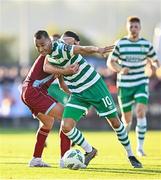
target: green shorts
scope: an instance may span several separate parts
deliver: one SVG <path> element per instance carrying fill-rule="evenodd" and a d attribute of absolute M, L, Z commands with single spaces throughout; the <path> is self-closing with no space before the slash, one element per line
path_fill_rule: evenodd
<path fill-rule="evenodd" d="M 96 110 L 99 115 L 99 116 L 104 117 L 110 118 L 117 117 L 117 111 L 112 97 L 108 90 L 106 85 L 102 78 L 100 78 L 96 83 L 89 88 L 78 94 L 74 93 L 71 95 L 65 107 L 63 115 L 63 119 L 66 118 L 71 118 L 75 120 L 75 121 L 79 121 L 83 114 L 83 113 L 87 112 L 90 107 L 93 106 Z"/>
<path fill-rule="evenodd" d="M 146 105 L 148 102 L 149 94 L 148 85 L 146 84 L 142 84 L 144 85 L 140 85 L 135 87 L 127 88 L 123 87 L 119 87 L 118 92 L 118 99 L 120 107 L 122 112 L 128 112 L 132 110 L 132 107 L 134 103 L 141 103 Z"/>
<path fill-rule="evenodd" d="M 64 105 L 66 104 L 69 97 L 69 95 L 62 90 L 60 89 L 59 84 L 55 83 L 53 83 L 53 85 L 52 83 L 48 89 L 48 94 L 59 102 Z"/>

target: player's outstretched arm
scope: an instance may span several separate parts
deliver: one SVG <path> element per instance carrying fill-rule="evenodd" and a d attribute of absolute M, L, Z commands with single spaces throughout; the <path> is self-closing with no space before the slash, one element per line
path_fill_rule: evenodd
<path fill-rule="evenodd" d="M 103 48 L 98 47 L 94 46 L 83 46 L 75 45 L 73 49 L 73 53 L 76 54 L 87 55 L 91 54 L 96 53 L 103 55 L 103 54 L 108 53 L 112 51 L 114 47 L 113 45 L 111 46 L 107 46 Z"/>

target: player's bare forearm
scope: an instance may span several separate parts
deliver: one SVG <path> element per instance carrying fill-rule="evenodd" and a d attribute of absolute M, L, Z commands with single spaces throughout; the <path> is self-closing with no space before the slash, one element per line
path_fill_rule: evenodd
<path fill-rule="evenodd" d="M 79 68 L 79 64 L 77 63 L 70 65 L 65 68 L 61 68 L 50 64 L 48 57 L 48 55 L 45 59 L 43 67 L 44 72 L 46 72 L 50 74 L 55 74 L 59 76 L 60 75 L 72 75 L 78 72 Z"/>
<path fill-rule="evenodd" d="M 94 46 L 76 46 L 78 45 L 74 46 L 74 54 L 88 55 L 89 54 L 97 53 L 99 48 Z"/>
<path fill-rule="evenodd" d="M 103 55 L 104 53 L 108 53 L 112 51 L 114 46 L 109 46 L 102 48 L 101 48 L 94 46 L 74 46 L 74 54 L 88 55 L 91 54 L 97 53 Z"/>
<path fill-rule="evenodd" d="M 58 77 L 60 88 L 64 90 L 66 93 L 71 94 L 71 92 L 69 90 L 67 85 L 65 84 L 63 76 L 60 76 Z"/>
<path fill-rule="evenodd" d="M 51 65 L 48 60 L 48 57 L 46 57 L 44 62 L 43 69 L 44 72 L 51 74 L 63 75 L 64 71 L 64 69 Z"/>

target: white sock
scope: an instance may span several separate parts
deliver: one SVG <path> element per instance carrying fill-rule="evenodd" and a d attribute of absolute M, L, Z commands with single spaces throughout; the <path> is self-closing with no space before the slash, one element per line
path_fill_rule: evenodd
<path fill-rule="evenodd" d="M 132 122 L 129 122 L 126 127 L 127 134 L 128 133 L 129 133 L 131 129 Z"/>
<path fill-rule="evenodd" d="M 64 134 L 67 136 L 68 136 L 68 138 L 74 142 L 76 144 L 82 147 L 85 151 L 86 152 L 91 152 L 92 150 L 92 146 L 86 141 L 81 132 L 82 131 L 80 131 L 75 127 L 69 132 Z"/>
<path fill-rule="evenodd" d="M 130 129 L 131 131 L 132 119 L 128 124 L 126 121 L 123 117 L 121 119 L 123 123 L 125 128 L 126 128 L 127 133 L 129 133 Z"/>
<path fill-rule="evenodd" d="M 143 150 L 143 147 L 145 135 L 147 128 L 147 122 L 146 117 L 142 118 L 137 118 L 136 132 L 137 142 L 137 151 L 139 149 Z"/>
<path fill-rule="evenodd" d="M 82 143 L 81 147 L 88 153 L 92 151 L 92 147 L 86 140 Z"/>
<path fill-rule="evenodd" d="M 118 137 L 118 139 L 125 149 L 127 153 L 128 158 L 129 156 L 133 156 L 133 154 L 130 143 L 128 136 L 128 135 L 124 126 L 123 123 L 121 123 L 119 128 L 116 128 L 114 129 Z"/>

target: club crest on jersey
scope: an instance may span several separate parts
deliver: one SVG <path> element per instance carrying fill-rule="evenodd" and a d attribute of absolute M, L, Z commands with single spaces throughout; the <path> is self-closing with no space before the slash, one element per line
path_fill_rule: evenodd
<path fill-rule="evenodd" d="M 64 44 L 64 51 L 69 51 L 73 48 L 72 47 L 71 45 Z"/>
<path fill-rule="evenodd" d="M 143 44 L 141 47 L 141 52 L 145 52 L 146 50 L 145 46 Z"/>

